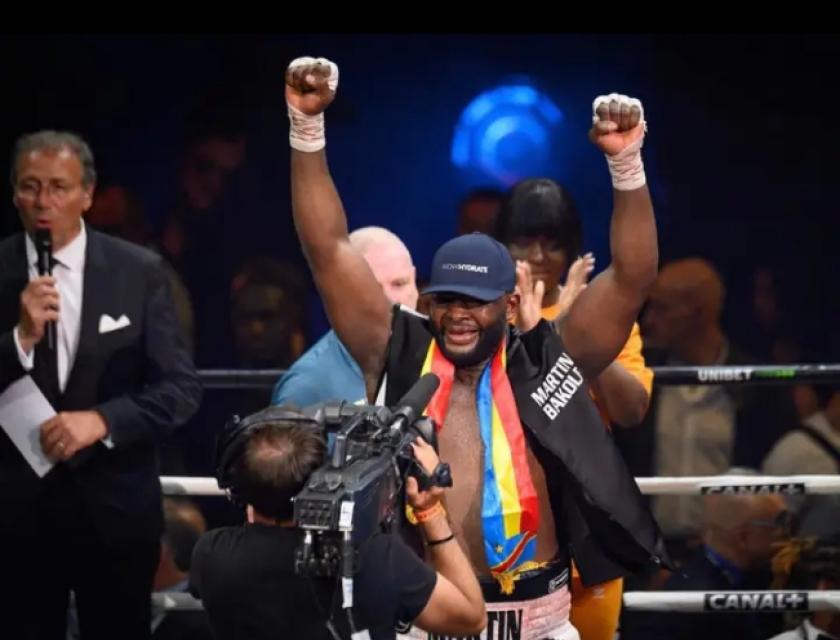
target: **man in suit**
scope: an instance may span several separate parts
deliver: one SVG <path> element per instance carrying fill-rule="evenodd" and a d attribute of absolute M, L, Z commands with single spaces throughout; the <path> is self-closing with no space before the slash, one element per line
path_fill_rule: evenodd
<path fill-rule="evenodd" d="M 663 591 L 734 591 L 759 592 L 771 588 L 771 559 L 788 538 L 791 518 L 782 495 L 734 495 L 721 493 L 705 495 L 701 501 L 702 545 L 692 551 L 678 572 L 672 573 L 662 586 Z M 742 605 L 740 610 L 717 605 L 711 600 L 705 612 L 699 613 L 624 610 L 621 640 L 761 640 L 769 638 L 780 630 L 782 616 Z M 741 474 L 746 470 L 733 468 L 726 474 Z"/>
<path fill-rule="evenodd" d="M 201 385 L 178 328 L 167 278 L 159 257 L 147 250 L 86 228 L 81 218 L 91 204 L 96 178 L 92 153 L 82 138 L 66 132 L 42 131 L 19 138 L 12 157 L 11 179 L 15 203 L 26 232 L 0 241 L 0 392 L 28 372 L 58 413 L 40 426 L 40 444 L 55 466 L 41 479 L 35 474 L 5 434 L 0 430 L 0 540 L 6 596 L 0 601 L 0 635 L 18 638 L 58 639 L 64 637 L 69 591 L 74 592 L 82 638 L 149 638 L 150 628 L 150 597 L 163 525 L 156 447 L 160 439 L 195 413 L 201 398 Z M 34 235 L 37 229 L 49 229 L 52 238 L 54 262 L 52 276 L 38 276 Z M 54 322 L 56 340 L 52 349 L 45 338 L 48 322 Z"/>

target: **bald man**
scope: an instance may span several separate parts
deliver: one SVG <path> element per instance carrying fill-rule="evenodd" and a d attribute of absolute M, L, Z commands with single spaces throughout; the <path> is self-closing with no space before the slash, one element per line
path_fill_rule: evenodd
<path fill-rule="evenodd" d="M 646 342 L 652 346 L 667 349 L 672 358 L 699 365 L 716 363 L 725 349 L 726 339 L 720 326 L 720 322 L 725 292 L 723 282 L 719 274 L 709 262 L 701 258 L 688 258 L 666 264 L 661 270 L 649 295 L 642 323 Z"/>
<path fill-rule="evenodd" d="M 704 496 L 702 500 L 703 543 L 686 561 L 679 572 L 672 574 L 661 589 L 668 591 L 757 591 L 768 589 L 771 583 L 770 560 L 789 534 L 790 516 L 780 495 L 730 495 L 717 494 Z M 622 640 L 656 640 L 660 639 L 701 640 L 764 640 L 780 630 L 781 616 L 764 613 L 737 613 L 723 611 L 719 613 L 688 614 L 684 613 L 625 613 L 621 634 Z M 728 473 L 745 473 L 743 469 L 730 469 Z"/>
<path fill-rule="evenodd" d="M 793 406 L 783 389 L 717 385 L 697 386 L 660 386 L 655 390 L 645 422 L 631 433 L 616 433 L 616 439 L 636 476 L 679 476 L 719 474 L 734 465 L 757 468 L 780 434 L 796 424 Z M 723 280 L 711 263 L 700 257 L 691 257 L 664 264 L 649 295 L 641 324 L 646 347 L 645 356 L 650 365 L 705 366 L 755 364 L 754 359 L 742 352 L 728 340 L 721 325 L 725 291 Z M 654 512 L 673 553 L 680 558 L 701 541 L 702 503 L 696 496 L 659 496 L 654 503 Z"/>
<path fill-rule="evenodd" d="M 732 570 L 725 577 L 732 586 L 738 586 L 737 574 L 766 570 L 779 545 L 789 533 L 790 518 L 784 498 L 779 494 L 763 495 L 741 495 L 713 494 L 703 496 L 705 560 L 726 574 L 727 566 Z M 728 472 L 737 473 L 737 469 Z"/>
<path fill-rule="evenodd" d="M 360 368 L 334 332 L 330 330 L 292 365 L 290 369 L 278 380 L 272 395 L 272 404 L 276 405 L 289 403 L 302 407 L 329 400 L 344 400 L 355 403 L 366 403 L 365 383 Z M 385 228 L 371 226 L 358 229 L 349 235 L 350 242 L 357 251 L 361 253 L 389 300 L 412 310 L 416 308 L 419 293 L 416 284 L 416 271 L 409 251 L 400 238 Z"/>
<path fill-rule="evenodd" d="M 207 529 L 205 518 L 196 504 L 187 498 L 166 496 L 163 500 L 165 530 L 161 540 L 161 553 L 157 571 L 155 575 L 154 590 L 158 592 L 186 592 L 188 587 L 191 556 L 196 543 L 200 537 Z M 181 611 L 173 613 L 162 611 L 156 611 L 152 620 L 152 640 L 212 640 L 213 636 L 209 621 L 204 611 Z"/>

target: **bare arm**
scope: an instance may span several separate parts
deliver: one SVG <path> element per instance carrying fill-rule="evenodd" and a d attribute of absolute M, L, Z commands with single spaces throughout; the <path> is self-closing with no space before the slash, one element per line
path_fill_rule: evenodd
<path fill-rule="evenodd" d="M 638 327 L 634 325 L 630 339 L 626 343 L 618 359 L 609 364 L 597 377 L 589 379 L 590 386 L 613 422 L 623 427 L 633 427 L 640 423 L 647 411 L 649 400 L 649 387 L 632 370 L 645 370 L 644 358 L 641 353 L 641 339 L 638 332 Z M 534 283 L 528 263 L 521 261 L 517 264 L 517 289 L 520 293 L 520 304 L 518 309 L 517 326 L 526 331 L 534 327 L 542 316 L 543 286 L 541 280 Z M 559 313 L 552 321 L 559 332 L 568 311 L 586 288 L 586 279 L 595 262 L 590 253 L 577 259 L 570 269 L 566 283 L 561 292 L 561 298 L 566 295 L 566 301 L 561 301 Z M 630 365 L 629 370 L 625 363 Z"/>
<path fill-rule="evenodd" d="M 486 625 L 486 613 L 482 592 L 469 561 L 457 541 L 453 539 L 447 542 L 430 547 L 430 559 L 438 574 L 438 578 L 429 600 L 414 622 L 417 626 L 429 632 L 457 636 L 478 635 Z M 442 540 L 453 534 L 451 528 L 445 517 L 439 517 L 422 525 L 425 537 L 430 540 Z"/>
<path fill-rule="evenodd" d="M 632 190 L 614 189 L 614 203 L 610 233 L 611 265 L 596 277 L 580 295 L 572 306 L 561 328 L 561 336 L 569 352 L 590 380 L 595 377 L 614 360 L 625 342 L 657 272 L 658 262 L 657 232 L 651 199 L 646 184 Z M 608 108 L 599 108 L 598 115 L 600 119 L 593 127 L 589 138 L 609 156 L 617 157 L 633 151 L 632 147 L 640 144 L 644 131 L 644 123 L 640 121 L 640 109 L 613 101 Z"/>
<path fill-rule="evenodd" d="M 606 409 L 613 424 L 627 428 L 634 427 L 641 423 L 648 409 L 654 373 L 647 367 L 642 350 L 642 338 L 638 324 L 634 323 L 630 336 L 616 360 L 611 364 L 593 381 L 592 386 L 601 405 Z"/>
<path fill-rule="evenodd" d="M 364 259 L 350 244 L 344 210 L 328 170 L 324 151 L 305 153 L 292 150 L 292 194 L 294 222 L 332 327 L 362 369 L 370 390 L 370 378 L 375 382 L 380 372 L 390 331 L 391 305 Z"/>
<path fill-rule="evenodd" d="M 613 362 L 590 384 L 597 398 L 604 406 L 612 422 L 622 427 L 633 427 L 638 425 L 643 419 L 647 411 L 649 400 L 648 392 L 642 383 L 619 362 Z"/>
<path fill-rule="evenodd" d="M 370 396 L 379 376 L 390 331 L 391 305 L 362 256 L 350 245 L 345 212 L 329 171 L 325 153 L 322 149 L 314 151 L 292 150 L 291 165 L 292 199 L 294 223 L 332 327 L 362 369 Z M 321 115 L 335 95 L 328 85 L 330 67 L 315 63 L 307 65 L 290 66 L 286 79 L 286 96 L 288 105 L 304 118 Z M 295 128 L 295 115 L 292 119 Z"/>
<path fill-rule="evenodd" d="M 438 574 L 436 583 L 428 602 L 414 622 L 419 627 L 430 632 L 451 636 L 467 636 L 480 634 L 486 624 L 486 610 L 480 586 L 469 561 L 454 536 L 444 511 L 435 517 L 420 524 L 426 542 L 448 540 L 439 544 L 429 544 L 429 557 Z M 438 505 L 444 491 L 438 487 L 432 487 L 429 491 L 419 492 L 417 482 L 413 477 L 408 477 L 406 495 L 409 502 L 416 511 L 429 510 Z M 429 473 L 433 472 L 439 460 L 433 448 L 419 437 L 413 446 L 417 459 Z"/>

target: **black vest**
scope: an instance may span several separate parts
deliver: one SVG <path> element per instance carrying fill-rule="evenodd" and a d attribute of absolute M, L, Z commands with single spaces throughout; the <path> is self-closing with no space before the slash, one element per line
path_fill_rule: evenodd
<path fill-rule="evenodd" d="M 560 548 L 568 548 L 585 585 L 592 585 L 658 565 L 671 566 L 659 529 L 623 459 L 603 423 L 579 369 L 565 350 L 562 341 L 549 323 L 542 321 L 526 334 L 509 327 L 507 354 L 507 370 L 528 443 L 544 468 Z M 394 307 L 392 331 L 384 371 L 387 376 L 385 404 L 393 407 L 419 377 L 432 336 L 426 318 Z"/>

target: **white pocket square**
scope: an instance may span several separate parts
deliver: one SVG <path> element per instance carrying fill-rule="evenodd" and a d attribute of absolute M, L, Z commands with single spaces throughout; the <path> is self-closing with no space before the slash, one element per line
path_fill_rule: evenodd
<path fill-rule="evenodd" d="M 124 314 L 122 315 L 116 320 L 107 314 L 103 314 L 100 318 L 99 325 L 99 334 L 106 333 L 121 329 L 130 326 L 131 323 L 128 317 Z"/>

